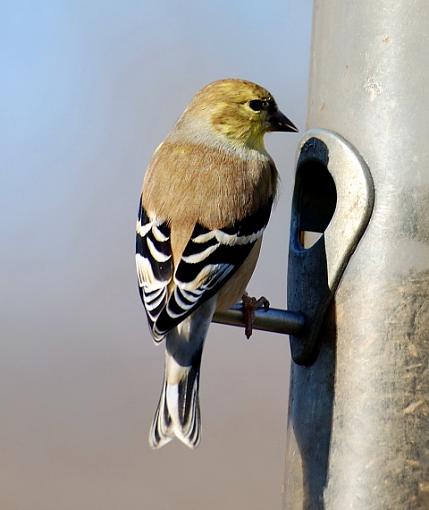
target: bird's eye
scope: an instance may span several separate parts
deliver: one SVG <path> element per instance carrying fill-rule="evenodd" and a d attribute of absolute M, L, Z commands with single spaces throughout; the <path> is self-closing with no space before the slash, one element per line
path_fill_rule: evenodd
<path fill-rule="evenodd" d="M 263 110 L 270 110 L 271 106 L 272 106 L 271 101 L 267 100 L 262 100 L 256 99 L 254 100 L 250 100 L 248 104 L 251 109 L 257 112 L 261 112 Z"/>
<path fill-rule="evenodd" d="M 259 100 L 250 100 L 248 104 L 251 109 L 257 112 L 260 112 L 263 108 L 263 101 Z"/>

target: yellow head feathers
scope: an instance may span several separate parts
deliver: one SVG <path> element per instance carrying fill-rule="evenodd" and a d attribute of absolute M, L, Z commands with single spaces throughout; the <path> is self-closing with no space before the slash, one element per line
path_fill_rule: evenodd
<path fill-rule="evenodd" d="M 279 111 L 276 103 L 270 92 L 264 88 L 252 82 L 238 79 L 225 79 L 208 84 L 195 95 L 179 121 L 178 126 L 198 123 L 200 129 L 205 126 L 217 135 L 221 135 L 231 142 L 257 148 L 263 148 L 263 137 L 266 132 L 273 131 L 297 131 L 296 127 Z"/>

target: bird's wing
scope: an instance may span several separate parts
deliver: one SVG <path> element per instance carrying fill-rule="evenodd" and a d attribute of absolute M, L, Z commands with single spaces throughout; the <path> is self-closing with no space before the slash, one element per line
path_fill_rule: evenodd
<path fill-rule="evenodd" d="M 140 198 L 138 217 L 136 228 L 136 265 L 140 295 L 146 311 L 149 324 L 152 330 L 160 314 L 165 307 L 168 299 L 167 287 L 173 277 L 173 265 L 170 240 L 170 229 L 166 222 L 156 218 L 150 219 L 142 204 L 142 199 Z"/>
<path fill-rule="evenodd" d="M 154 227 L 141 227 L 140 232 L 144 234 L 137 257 L 140 261 L 139 281 L 143 301 L 146 308 L 154 339 L 158 341 L 162 340 L 166 333 L 182 321 L 197 308 L 217 292 L 242 264 L 257 241 L 262 235 L 270 217 L 272 199 L 267 204 L 251 215 L 222 228 L 210 230 L 197 223 L 173 274 L 171 255 L 169 240 L 169 230 L 166 224 L 157 224 L 155 228 L 160 229 L 167 240 L 164 241 L 164 250 L 158 245 L 153 248 L 150 242 Z M 173 279 L 174 284 L 171 291 L 167 296 L 167 285 Z M 163 264 L 162 271 L 158 269 Z"/>

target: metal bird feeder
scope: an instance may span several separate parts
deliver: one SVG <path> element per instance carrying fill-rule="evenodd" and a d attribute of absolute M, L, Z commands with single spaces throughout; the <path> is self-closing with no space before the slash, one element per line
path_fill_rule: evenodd
<path fill-rule="evenodd" d="M 292 215 L 288 283 L 288 312 L 278 311 L 269 329 L 291 333 L 292 362 L 283 509 L 370 510 L 429 509 L 429 176 L 428 125 L 429 31 L 429 5 L 428 1 L 314 0 L 312 62 L 307 131 L 299 149 Z M 312 246 L 306 244 L 313 231 L 321 235 Z"/>

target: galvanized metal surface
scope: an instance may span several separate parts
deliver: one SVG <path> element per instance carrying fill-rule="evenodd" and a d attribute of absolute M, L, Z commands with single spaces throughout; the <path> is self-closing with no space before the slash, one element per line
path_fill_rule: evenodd
<path fill-rule="evenodd" d="M 379 0 L 314 0 L 313 48 L 308 126 L 326 128 L 339 133 L 359 151 L 371 170 L 376 192 L 374 211 L 367 229 L 345 271 L 319 337 L 321 349 L 315 364 L 307 368 L 294 365 L 292 369 L 284 499 L 283 509 L 370 510 L 427 510 L 429 506 L 429 127 L 427 119 L 429 100 L 427 89 L 429 66 L 429 1 Z M 333 249 L 342 242 L 339 237 L 330 241 Z"/>
<path fill-rule="evenodd" d="M 255 319 L 253 325 L 253 329 L 299 336 L 303 332 L 305 321 L 303 314 L 274 308 L 270 308 L 267 310 L 261 309 L 255 310 Z M 237 303 L 228 310 L 221 312 L 217 312 L 213 318 L 213 322 L 228 325 L 240 327 L 244 328 L 243 311 L 243 306 Z"/>
<path fill-rule="evenodd" d="M 374 191 L 372 179 L 368 167 L 353 147 L 338 134 L 322 129 L 313 129 L 304 134 L 298 158 L 292 207 L 288 272 L 288 310 L 300 310 L 306 317 L 306 328 L 299 338 L 291 335 L 290 341 L 292 358 L 297 364 L 307 365 L 313 362 L 317 353 L 317 340 L 322 322 L 347 264 L 365 230 L 370 218 L 374 203 Z M 303 239 L 308 231 L 321 233 L 321 237 L 310 247 L 304 248 Z"/>

